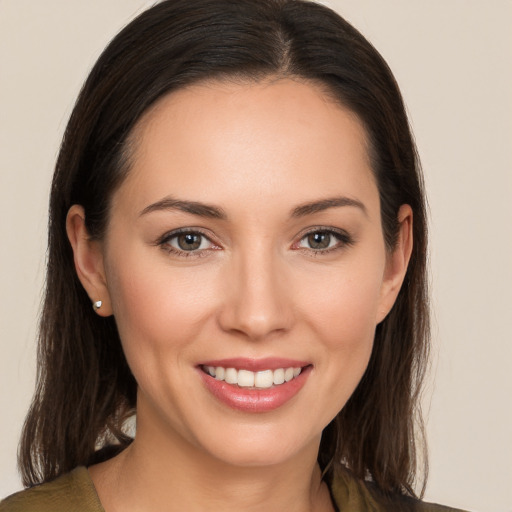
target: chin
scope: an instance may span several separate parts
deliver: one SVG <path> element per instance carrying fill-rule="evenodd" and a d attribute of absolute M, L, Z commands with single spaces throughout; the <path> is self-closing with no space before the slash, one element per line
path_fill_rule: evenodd
<path fill-rule="evenodd" d="M 294 432 L 289 428 L 272 428 L 267 425 L 249 428 L 238 424 L 237 428 L 224 429 L 220 435 L 209 436 L 209 439 L 200 440 L 199 447 L 207 452 L 214 458 L 234 467 L 262 467 L 279 465 L 291 460 L 297 455 L 305 450 L 312 449 L 314 453 L 317 453 L 321 435 L 309 436 L 304 433 Z"/>

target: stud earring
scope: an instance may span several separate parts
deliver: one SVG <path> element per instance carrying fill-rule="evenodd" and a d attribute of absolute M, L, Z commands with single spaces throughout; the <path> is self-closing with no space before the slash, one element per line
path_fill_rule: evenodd
<path fill-rule="evenodd" d="M 99 310 L 100 309 L 102 305 L 102 301 L 100 300 L 93 302 L 93 309 L 95 312 Z"/>

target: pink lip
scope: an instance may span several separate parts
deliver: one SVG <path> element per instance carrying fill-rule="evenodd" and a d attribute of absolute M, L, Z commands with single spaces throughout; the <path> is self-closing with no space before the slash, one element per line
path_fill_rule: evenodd
<path fill-rule="evenodd" d="M 259 413 L 271 411 L 280 407 L 297 395 L 305 384 L 311 372 L 312 366 L 298 361 L 279 359 L 254 360 L 250 363 L 245 359 L 227 359 L 220 361 L 208 361 L 197 367 L 200 376 L 209 392 L 220 401 L 231 408 L 242 412 Z M 220 366 L 227 368 L 247 369 L 253 371 L 282 368 L 297 367 L 302 367 L 303 369 L 300 375 L 285 383 L 265 389 L 244 388 L 215 379 L 201 369 L 202 365 L 207 366 Z"/>
<path fill-rule="evenodd" d="M 255 359 L 247 358 L 232 358 L 217 360 L 211 360 L 202 362 L 197 366 L 206 366 L 242 369 L 253 371 L 275 370 L 280 368 L 303 367 L 310 365 L 309 362 L 283 358 L 268 357 L 270 358 Z"/>

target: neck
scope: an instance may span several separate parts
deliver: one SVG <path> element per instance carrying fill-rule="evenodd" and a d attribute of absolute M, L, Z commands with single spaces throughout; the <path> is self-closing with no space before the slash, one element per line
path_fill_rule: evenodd
<path fill-rule="evenodd" d="M 135 441 L 120 455 L 102 464 L 90 468 L 90 473 L 106 512 L 134 512 L 150 510 L 154 512 L 221 510 L 227 512 L 243 510 L 249 512 L 255 511 L 278 512 L 293 510 L 297 512 L 326 511 L 332 510 L 329 493 L 325 484 L 321 482 L 320 469 L 316 461 L 320 439 L 313 441 L 300 452 L 283 462 L 266 466 L 235 466 L 213 457 L 181 437 L 176 433 L 162 432 L 150 424 L 140 424 Z"/>

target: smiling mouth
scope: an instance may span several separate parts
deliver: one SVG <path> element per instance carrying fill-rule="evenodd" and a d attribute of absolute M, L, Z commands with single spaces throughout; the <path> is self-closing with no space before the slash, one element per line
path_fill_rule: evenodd
<path fill-rule="evenodd" d="M 300 375 L 303 369 L 302 367 L 294 367 L 280 368 L 273 370 L 269 369 L 255 372 L 244 369 L 238 369 L 231 367 L 226 368 L 219 366 L 205 366 L 201 366 L 202 371 L 219 381 L 223 381 L 229 384 L 243 388 L 266 389 L 281 385 L 285 383 L 289 382 Z"/>

